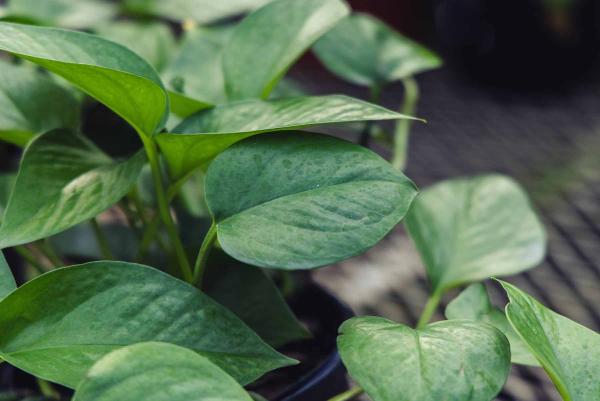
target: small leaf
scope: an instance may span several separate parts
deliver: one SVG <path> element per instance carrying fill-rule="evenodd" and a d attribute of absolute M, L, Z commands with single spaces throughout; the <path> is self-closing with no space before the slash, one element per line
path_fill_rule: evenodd
<path fill-rule="evenodd" d="M 105 1 L 93 0 L 9 0 L 8 5 L 7 12 L 10 17 L 28 20 L 38 24 L 58 26 L 67 28 L 78 29 L 92 28 L 114 17 L 118 11 L 115 5 Z"/>
<path fill-rule="evenodd" d="M 10 268 L 2 252 L 0 250 L 0 300 L 6 297 L 10 293 L 17 288 L 15 281 Z"/>
<path fill-rule="evenodd" d="M 348 7 L 340 0 L 279 0 L 270 3 L 246 17 L 236 28 L 230 41 L 224 50 L 223 59 L 223 68 L 227 94 L 230 100 L 239 100 L 253 98 L 267 99 L 270 93 L 292 64 L 321 36 L 349 13 Z"/>
<path fill-rule="evenodd" d="M 85 138 L 64 130 L 54 130 L 41 135 L 31 142 L 23 156 L 17 178 L 0 227 L 0 249 L 30 242 L 55 234 L 97 215 L 121 199 L 135 183 L 145 162 L 145 155 L 139 152 L 127 160 L 118 162 L 111 159 Z"/>
<path fill-rule="evenodd" d="M 168 63 L 175 47 L 175 40 L 168 26 L 164 24 L 155 22 L 151 23 L 144 23 L 128 21 L 114 21 L 100 26 L 95 30 L 99 35 L 122 45 L 134 52 L 150 63 L 157 71 L 161 71 Z"/>
<path fill-rule="evenodd" d="M 200 112 L 186 119 L 170 133 L 158 134 L 157 140 L 170 165 L 173 176 L 179 177 L 194 169 L 204 165 L 218 154 L 233 144 L 243 139 L 257 134 L 274 131 L 289 130 L 318 125 L 354 122 L 411 118 L 376 105 L 342 95 L 303 97 L 265 101 L 253 100 L 230 103 Z"/>
<path fill-rule="evenodd" d="M 54 270 L 27 283 L 0 302 L 0 357 L 18 368 L 40 377 L 71 387 L 76 386 L 90 367 L 100 358 L 113 350 L 139 342 L 152 341 L 166 342 L 189 348 L 206 357 L 245 385 L 271 370 L 288 365 L 293 362 L 272 349 L 232 313 L 193 287 L 153 268 L 122 262 L 93 262 Z"/>
<path fill-rule="evenodd" d="M 224 250 L 236 259 L 253 265 L 278 269 L 308 269 L 339 261 L 361 253 L 378 242 L 403 218 L 416 194 L 416 188 L 412 182 L 373 152 L 348 142 L 321 135 L 297 132 L 266 135 L 247 139 L 226 150 L 211 163 L 205 180 L 205 193 L 207 204 L 216 224 L 219 242 Z"/>
<path fill-rule="evenodd" d="M 406 226 L 421 255 L 431 282 L 432 292 L 441 292 L 466 283 L 480 281 L 493 276 L 501 276 L 519 273 L 535 266 L 543 259 L 546 248 L 546 234 L 525 193 L 517 183 L 508 177 L 497 175 L 483 175 L 476 177 L 449 180 L 435 185 L 422 192 L 407 217 Z"/>
<path fill-rule="evenodd" d="M 273 282 L 261 269 L 245 265 L 234 260 L 219 252 L 211 260 L 203 284 L 204 291 L 215 300 L 232 311 L 260 336 L 264 340 L 273 347 L 280 347 L 290 342 L 309 338 L 310 334 L 298 321 Z"/>
<path fill-rule="evenodd" d="M 511 359 L 513 363 L 535 366 L 539 366 L 539 364 L 526 345 L 513 329 L 503 311 L 493 306 L 489 298 L 485 285 L 479 283 L 471 285 L 459 294 L 459 296 L 449 303 L 445 311 L 446 317 L 451 320 L 461 320 L 465 319 L 487 323 L 495 327 L 503 333 L 509 341 L 511 348 Z"/>
<path fill-rule="evenodd" d="M 375 87 L 406 78 L 428 70 L 439 68 L 442 62 L 438 56 L 419 44 L 403 36 L 376 18 L 366 14 L 356 13 L 341 21 L 318 41 L 314 47 L 315 53 L 323 63 L 331 72 L 348 81 L 360 85 Z"/>
<path fill-rule="evenodd" d="M 587 328 L 548 309 L 532 297 L 510 284 L 500 281 L 510 300 L 505 312 L 514 329 L 528 346 L 550 377 L 565 401 L 597 401 L 600 396 L 600 335 Z"/>
<path fill-rule="evenodd" d="M 440 400 L 473 401 L 490 401 L 500 392 L 510 371 L 510 353 L 508 341 L 498 330 L 486 324 L 466 321 L 444 321 L 428 325 L 424 329 L 415 330 L 380 317 L 358 317 L 345 322 L 340 328 L 338 348 L 343 361 L 353 379 L 359 384 L 374 401 L 427 401 Z"/>
<path fill-rule="evenodd" d="M 110 108 L 130 123 L 140 134 L 151 135 L 162 127 L 167 117 L 168 101 L 166 93 L 158 75 L 149 64 L 127 48 L 97 36 L 84 33 L 53 28 L 39 27 L 0 22 L 0 49 L 33 62 L 61 76 Z"/>
<path fill-rule="evenodd" d="M 231 377 L 208 359 L 188 349 L 171 344 L 147 342 L 133 345 L 116 350 L 106 355 L 95 364 L 86 375 L 85 379 L 78 385 L 73 401 L 201 401 L 205 400 L 216 401 L 251 401 L 249 394 Z"/>
<path fill-rule="evenodd" d="M 67 90 L 48 77 L 28 66 L 18 66 L 0 60 L 0 139 L 24 147 L 34 135 L 56 128 L 78 128 L 80 107 L 78 100 Z"/>

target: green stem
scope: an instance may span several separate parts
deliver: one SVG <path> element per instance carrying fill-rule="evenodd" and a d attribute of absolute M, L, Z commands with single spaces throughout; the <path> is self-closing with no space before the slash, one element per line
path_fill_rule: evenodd
<path fill-rule="evenodd" d="M 201 288 L 202 284 L 202 280 L 205 272 L 206 267 L 206 263 L 211 250 L 215 242 L 217 237 L 217 233 L 216 224 L 213 222 L 206 235 L 197 256 L 194 268 L 193 280 L 193 284 L 200 288 Z"/>
<path fill-rule="evenodd" d="M 394 148 L 392 164 L 395 168 L 401 171 L 405 169 L 408 155 L 409 137 L 410 131 L 413 121 L 410 119 L 402 119 L 397 121 L 395 129 L 394 140 Z M 417 105 L 419 98 L 419 90 L 417 82 L 413 77 L 409 77 L 402 80 L 404 88 L 404 100 L 400 110 L 401 113 L 408 116 L 413 116 L 416 112 Z"/>
<path fill-rule="evenodd" d="M 108 260 L 115 260 L 113 255 L 107 238 L 104 232 L 100 226 L 98 222 L 97 218 L 92 218 L 90 221 L 103 259 Z"/>
<path fill-rule="evenodd" d="M 429 322 L 436 311 L 439 304 L 441 300 L 442 292 L 437 290 L 432 294 L 431 294 L 420 317 L 416 328 L 420 329 L 426 326 Z"/>
<path fill-rule="evenodd" d="M 364 390 L 360 387 L 357 386 L 345 392 L 339 394 L 329 399 L 328 401 L 347 401 L 351 400 L 364 393 Z"/>
<path fill-rule="evenodd" d="M 174 251 L 180 267 L 182 276 L 186 281 L 193 282 L 193 276 L 190 264 L 171 215 L 163 184 L 158 155 L 158 151 L 154 142 L 141 135 L 148 158 L 152 173 L 155 187 L 159 212 L 171 241 L 173 246 Z"/>
<path fill-rule="evenodd" d="M 59 267 L 64 266 L 64 262 L 60 258 L 54 250 L 51 245 L 47 238 L 37 243 L 39 244 L 39 249 L 54 266 L 55 267 Z"/>
<path fill-rule="evenodd" d="M 36 257 L 27 247 L 23 246 L 17 246 L 13 249 L 21 256 L 40 274 L 47 272 L 48 270 L 44 265 L 40 263 Z"/>
<path fill-rule="evenodd" d="M 57 390 L 53 387 L 51 383 L 45 380 L 38 378 L 37 379 L 37 383 L 41 393 L 45 397 L 58 400 L 60 399 L 60 395 Z"/>

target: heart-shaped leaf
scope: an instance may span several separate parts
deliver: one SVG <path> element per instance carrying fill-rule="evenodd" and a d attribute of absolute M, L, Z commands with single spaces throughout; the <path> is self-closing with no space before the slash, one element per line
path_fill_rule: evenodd
<path fill-rule="evenodd" d="M 350 319 L 341 326 L 338 341 L 338 348 L 343 361 L 353 379 L 359 384 L 374 401 L 431 401 L 436 400 L 459 401 L 490 401 L 501 391 L 510 370 L 510 351 L 508 342 L 501 332 L 487 324 L 465 321 L 444 321 L 432 324 L 420 330 L 415 330 L 380 317 L 362 317 Z"/>
<path fill-rule="evenodd" d="M 16 284 L 10 268 L 2 252 L 0 250 L 0 300 L 7 296 L 11 292 L 16 289 Z"/>
<path fill-rule="evenodd" d="M 398 33 L 381 21 L 367 14 L 356 13 L 341 21 L 318 41 L 314 47 L 315 53 L 329 70 L 340 77 L 355 84 L 376 87 L 380 87 L 388 83 L 406 78 L 422 72 L 440 67 L 442 63 L 439 57 L 429 50 Z"/>
<path fill-rule="evenodd" d="M 407 217 L 406 226 L 421 255 L 431 282 L 432 292 L 440 293 L 448 289 L 466 283 L 480 281 L 493 276 L 502 276 L 518 273 L 536 266 L 544 257 L 546 246 L 546 234 L 526 195 L 517 183 L 508 177 L 497 175 L 485 175 L 476 177 L 449 180 L 435 185 L 422 192 Z"/>
<path fill-rule="evenodd" d="M 24 147 L 34 135 L 56 128 L 78 128 L 80 105 L 77 99 L 68 91 L 46 76 L 28 66 L 18 66 L 0 60 L 0 139 Z"/>
<path fill-rule="evenodd" d="M 57 233 L 95 216 L 111 206 L 122 198 L 136 182 L 146 159 L 143 153 L 139 152 L 126 161 L 114 161 L 85 138 L 65 130 L 53 130 L 39 136 L 27 147 L 22 159 L 19 172 L 0 227 L 0 249 L 30 242 Z"/>
<path fill-rule="evenodd" d="M 144 23 L 128 21 L 115 21 L 99 26 L 95 31 L 100 35 L 108 39 L 125 46 L 140 56 L 147 61 L 158 71 L 164 69 L 169 61 L 175 47 L 175 40 L 168 26 L 161 23 Z"/>
<path fill-rule="evenodd" d="M 306 269 L 321 266 L 360 254 L 383 238 L 404 216 L 417 192 L 413 183 L 376 154 L 362 147 L 335 138 L 314 134 L 294 132 L 262 135 L 244 140 L 226 150 L 211 163 L 205 180 L 205 194 L 207 203 L 214 220 L 220 244 L 227 253 L 237 259 L 253 265 L 281 269 Z"/>
<path fill-rule="evenodd" d="M 189 348 L 208 358 L 243 384 L 247 384 L 270 370 L 290 364 L 291 360 L 276 352 L 265 343 L 235 315 L 193 287 L 153 268 L 122 262 L 94 262 L 55 270 L 26 283 L 0 302 L 0 357 L 16 367 L 43 378 L 71 387 L 76 386 L 94 362 L 109 352 L 127 345 L 147 341 L 167 342 Z"/>
<path fill-rule="evenodd" d="M 80 29 L 91 28 L 111 19 L 118 11 L 116 6 L 110 2 L 99 0 L 10 0 L 8 3 L 7 14 L 12 18 L 22 19 L 39 24 L 57 26 L 75 29 Z"/>
<path fill-rule="evenodd" d="M 279 0 L 270 3 L 246 17 L 236 28 L 231 39 L 224 50 L 223 59 L 223 67 L 227 96 L 232 100 L 259 98 L 266 99 L 277 83 L 285 74 L 292 63 L 296 60 L 322 35 L 334 26 L 337 22 L 348 14 L 348 8 L 342 0 Z"/>
<path fill-rule="evenodd" d="M 507 282 L 500 282 L 507 293 L 510 301 L 506 309 L 506 314 L 513 327 L 530 349 L 552 380 L 561 395 L 565 401 L 597 401 L 600 396 L 600 335 L 587 328 L 548 309 L 532 297 Z"/>
<path fill-rule="evenodd" d="M 151 135 L 163 126 L 167 116 L 168 104 L 167 96 L 159 77 L 152 67 L 145 61 L 125 47 L 97 36 L 85 33 L 52 28 L 29 26 L 4 22 L 0 22 L 0 50 L 6 51 L 33 62 L 61 76 L 110 108 L 130 123 L 140 134 Z"/>
<path fill-rule="evenodd" d="M 446 318 L 453 320 L 464 320 L 464 319 L 484 322 L 490 324 L 498 329 L 506 336 L 509 341 L 511 349 L 511 359 L 513 363 L 535 366 L 539 366 L 539 364 L 526 345 L 513 329 L 503 311 L 493 306 L 484 285 L 480 283 L 476 283 L 471 285 L 459 294 L 459 296 L 449 303 L 445 311 Z"/>
<path fill-rule="evenodd" d="M 273 282 L 261 269 L 239 263 L 220 252 L 213 252 L 203 283 L 203 290 L 212 298 L 232 311 L 269 344 L 274 347 L 279 347 L 293 341 L 302 340 L 311 336 L 308 332 L 298 321 Z"/>
<path fill-rule="evenodd" d="M 201 401 L 205 400 L 216 401 L 251 401 L 249 394 L 231 377 L 208 359 L 190 350 L 171 344 L 150 342 L 132 345 L 113 351 L 102 358 L 90 369 L 85 378 L 78 386 L 73 401 Z"/>
<path fill-rule="evenodd" d="M 352 122 L 412 118 L 366 102 L 341 95 L 303 97 L 265 101 L 253 100 L 230 103 L 206 110 L 192 116 L 185 120 L 170 133 L 158 134 L 157 140 L 170 165 L 173 176 L 179 177 L 194 169 L 204 165 L 218 154 L 233 144 L 245 138 L 265 132 L 297 129 L 310 126 Z"/>

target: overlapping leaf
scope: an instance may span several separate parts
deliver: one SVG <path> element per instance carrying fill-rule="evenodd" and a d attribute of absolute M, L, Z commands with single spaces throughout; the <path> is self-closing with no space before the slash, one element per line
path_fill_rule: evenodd
<path fill-rule="evenodd" d="M 282 269 L 307 269 L 329 264 L 361 253 L 379 241 L 403 218 L 416 194 L 416 188 L 412 182 L 373 152 L 351 143 L 330 137 L 308 133 L 293 132 L 263 135 L 247 139 L 229 148 L 213 161 L 208 170 L 205 183 L 205 194 L 208 206 L 216 224 L 219 242 L 225 251 L 235 258 L 252 265 Z"/>
<path fill-rule="evenodd" d="M 508 295 L 510 301 L 506 309 L 506 314 L 512 326 L 533 353 L 550 377 L 565 401 L 597 401 L 600 396 L 600 335 L 591 330 L 548 309 L 532 297 L 510 284 L 505 282 L 501 283 Z"/>
<path fill-rule="evenodd" d="M 170 344 L 149 342 L 129 346 L 113 351 L 102 358 L 90 369 L 85 378 L 77 388 L 73 401 L 157 401 L 200 401 L 204 400 L 219 401 L 251 401 L 249 394 L 231 377 L 208 359 L 188 349 Z"/>
<path fill-rule="evenodd" d="M 40 24 L 57 26 L 75 29 L 80 29 L 91 28 L 111 19 L 118 11 L 116 5 L 106 1 L 98 0 L 9 0 L 7 10 L 8 17 L 29 21 Z"/>
<path fill-rule="evenodd" d="M 381 21 L 367 14 L 356 13 L 344 19 L 318 41 L 314 47 L 315 53 L 328 69 L 342 78 L 356 84 L 375 87 L 408 77 L 424 71 L 441 67 L 441 61 L 439 57 L 429 50 L 398 33 Z"/>
<path fill-rule="evenodd" d="M 7 173 L 5 174 L 0 174 L 0 223 L 2 222 L 2 218 L 5 209 L 8 203 L 9 198 L 12 191 L 13 186 L 16 179 L 16 174 L 12 173 Z"/>
<path fill-rule="evenodd" d="M 82 379 L 87 371 L 99 358 L 116 349 L 139 342 L 150 341 L 166 342 L 189 348 L 211 360 L 243 384 L 247 384 L 270 370 L 290 364 L 291 360 L 274 351 L 232 313 L 190 285 L 149 267 L 121 262 L 95 262 L 51 271 L 27 283 L 0 302 L 0 357 L 16 367 L 43 378 L 74 388 Z"/>
<path fill-rule="evenodd" d="M 110 108 L 126 120 L 142 134 L 151 135 L 163 126 L 167 116 L 168 104 L 167 96 L 159 77 L 149 64 L 127 48 L 97 36 L 84 33 L 53 28 L 39 27 L 0 22 L 0 50 L 6 51 L 33 62 L 61 76 Z"/>
<path fill-rule="evenodd" d="M 79 116 L 80 106 L 78 100 L 69 92 L 46 76 L 28 66 L 18 66 L 0 60 L 0 139 L 21 146 L 25 146 L 34 135 L 56 128 L 77 128 L 79 123 Z"/>
<path fill-rule="evenodd" d="M 265 101 L 253 100 L 230 103 L 206 110 L 192 116 L 185 120 L 170 133 L 158 134 L 157 139 L 163 153 L 168 160 L 173 176 L 180 176 L 203 165 L 231 145 L 245 138 L 265 132 L 297 129 L 303 127 L 328 124 L 363 121 L 411 118 L 367 102 L 341 95 L 303 97 Z"/>
<path fill-rule="evenodd" d="M 343 361 L 353 379 L 359 384 L 374 401 L 429 401 L 436 400 L 459 401 L 491 401 L 501 391 L 510 370 L 510 352 L 508 342 L 501 332 L 487 324 L 465 321 L 445 321 L 432 324 L 418 331 L 379 317 L 361 317 L 349 320 L 341 326 L 338 341 L 338 348 Z"/>
<path fill-rule="evenodd" d="M 10 268 L 2 252 L 0 250 L 0 300 L 7 296 L 11 292 L 16 289 L 16 284 Z"/>
<path fill-rule="evenodd" d="M 53 130 L 39 136 L 33 140 L 24 153 L 17 178 L 0 227 L 0 249 L 29 242 L 52 235 L 93 217 L 111 206 L 123 197 L 135 183 L 145 162 L 145 157 L 141 152 L 124 161 L 115 161 L 111 159 L 85 138 L 65 130 Z"/>
<path fill-rule="evenodd" d="M 517 183 L 506 177 L 498 175 L 486 175 L 473 178 L 454 179 L 437 184 L 425 190 L 418 198 L 406 219 L 406 226 L 422 257 L 434 292 L 439 292 L 466 283 L 478 281 L 491 277 L 514 274 L 536 266 L 544 257 L 546 246 L 546 237 L 544 229 L 532 208 L 526 195 Z"/>

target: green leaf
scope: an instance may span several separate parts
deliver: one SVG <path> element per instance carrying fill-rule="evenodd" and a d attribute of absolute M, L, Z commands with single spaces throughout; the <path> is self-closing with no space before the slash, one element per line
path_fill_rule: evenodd
<path fill-rule="evenodd" d="M 0 60 L 0 139 L 24 147 L 34 135 L 56 128 L 78 128 L 80 107 L 78 100 L 67 90 L 48 77 L 28 66 L 18 66 Z"/>
<path fill-rule="evenodd" d="M 195 401 L 207 400 L 214 401 L 251 401 L 249 394 L 231 377 L 208 359 L 188 349 L 171 344 L 147 342 L 129 346 L 111 352 L 98 361 L 90 370 L 83 381 L 78 385 L 73 401 Z"/>
<path fill-rule="evenodd" d="M 500 392 L 510 371 L 510 351 L 508 342 L 501 332 L 487 324 L 465 321 L 444 321 L 428 325 L 424 329 L 418 330 L 378 317 L 360 317 L 348 320 L 340 328 L 338 348 L 343 361 L 353 379 L 359 384 L 374 401 L 430 401 L 437 400 L 460 401 L 490 401 Z"/>
<path fill-rule="evenodd" d="M 203 284 L 204 291 L 215 300 L 232 311 L 260 336 L 264 340 L 273 347 L 278 347 L 293 341 L 309 338 L 310 334 L 297 320 L 274 283 L 261 269 L 242 264 L 219 252 L 211 260 Z"/>
<path fill-rule="evenodd" d="M 179 177 L 196 168 L 203 166 L 218 154 L 233 144 L 243 139 L 257 134 L 274 131 L 290 130 L 317 125 L 394 119 L 411 118 L 367 102 L 341 95 L 304 97 L 264 101 L 260 100 L 250 100 L 221 105 L 201 112 L 186 119 L 170 133 L 159 134 L 156 138 L 170 166 L 172 175 Z"/>
<path fill-rule="evenodd" d="M 376 154 L 364 148 L 342 140 L 317 134 L 293 132 L 267 135 L 247 139 L 229 148 L 213 161 L 208 170 L 205 183 L 205 193 L 207 204 L 216 224 L 219 243 L 228 254 L 241 261 L 257 266 L 281 269 L 308 269 L 339 261 L 361 253 L 378 242 L 403 218 L 417 192 L 413 183 Z"/>
<path fill-rule="evenodd" d="M 6 51 L 33 62 L 61 76 L 110 108 L 126 120 L 142 134 L 149 135 L 162 128 L 167 117 L 168 101 L 166 93 L 158 75 L 148 63 L 125 47 L 97 36 L 79 32 L 51 28 L 31 26 L 0 22 L 0 50 Z"/>
<path fill-rule="evenodd" d="M 498 329 L 506 336 L 509 341 L 511 349 L 511 359 L 513 363 L 535 366 L 539 366 L 539 364 L 526 345 L 513 329 L 503 311 L 493 306 L 488 295 L 485 285 L 479 283 L 471 285 L 459 294 L 459 296 L 449 303 L 445 311 L 446 318 L 453 320 L 462 320 L 464 319 L 483 322 L 490 324 Z"/>
<path fill-rule="evenodd" d="M 490 277 L 515 274 L 531 268 L 540 263 L 544 256 L 546 248 L 546 234 L 525 193 L 517 183 L 508 177 L 497 175 L 484 175 L 471 178 L 464 178 L 448 180 L 424 190 L 414 204 L 406 220 L 406 226 L 421 255 L 431 282 L 432 292 L 441 292 L 466 283 L 480 281 Z"/>
<path fill-rule="evenodd" d="M 117 6 L 106 1 L 90 0 L 9 0 L 8 4 L 7 13 L 9 16 L 28 20 L 39 24 L 59 26 L 67 28 L 78 29 L 90 28 L 109 20 L 117 14 Z"/>
<path fill-rule="evenodd" d="M 510 284 L 500 281 L 510 300 L 505 312 L 514 329 L 528 346 L 550 377 L 565 401 L 597 401 L 600 395 L 600 335 L 587 328 L 548 309 L 532 297 Z"/>
<path fill-rule="evenodd" d="M 3 215 L 15 182 L 16 180 L 16 174 L 10 173 L 5 174 L 0 174 L 0 224 L 2 221 L 2 217 Z"/>
<path fill-rule="evenodd" d="M 192 20 L 202 25 L 210 24 L 215 22 L 244 14 L 272 0 L 229 0 L 225 1 L 205 0 L 125 0 L 125 4 L 128 9 L 136 13 L 153 15 L 164 18 L 176 21 L 183 21 Z"/>
<path fill-rule="evenodd" d="M 348 81 L 360 85 L 375 87 L 406 78 L 428 70 L 439 68 L 443 62 L 438 56 L 429 50 L 415 42 L 403 36 L 376 18 L 367 14 L 355 13 L 340 22 L 317 42 L 313 49 L 318 57 L 331 72 Z"/>
<path fill-rule="evenodd" d="M 126 21 L 113 21 L 113 22 L 99 26 L 96 31 L 100 35 L 115 42 L 123 45 L 150 63 L 157 71 L 161 71 L 168 63 L 175 47 L 175 40 L 168 26 L 164 24 L 155 22 L 145 23 Z"/>
<path fill-rule="evenodd" d="M 340 0 L 279 0 L 270 3 L 246 17 L 236 28 L 230 41 L 224 50 L 223 59 L 223 68 L 227 94 L 230 100 L 237 100 L 253 98 L 268 98 L 270 93 L 292 64 L 321 36 L 349 13 L 348 7 Z"/>
<path fill-rule="evenodd" d="M 113 350 L 139 342 L 152 341 L 166 342 L 189 348 L 206 357 L 226 371 L 243 384 L 247 384 L 270 370 L 290 364 L 291 360 L 273 350 L 232 313 L 193 287 L 153 268 L 122 262 L 94 262 L 55 270 L 26 283 L 0 302 L 0 357 L 15 366 L 39 377 L 71 387 L 76 386 L 90 367 L 100 358 Z"/>
<path fill-rule="evenodd" d="M 0 300 L 6 297 L 10 293 L 17 288 L 15 281 L 10 268 L 8 264 L 1 251 L 0 252 Z"/>
<path fill-rule="evenodd" d="M 95 216 L 111 206 L 122 198 L 136 182 L 146 159 L 143 153 L 139 152 L 126 161 L 115 161 L 99 150 L 95 145 L 85 138 L 65 130 L 53 130 L 39 136 L 30 143 L 23 156 L 19 172 L 0 227 L 0 249 L 30 242 L 55 234 Z"/>

